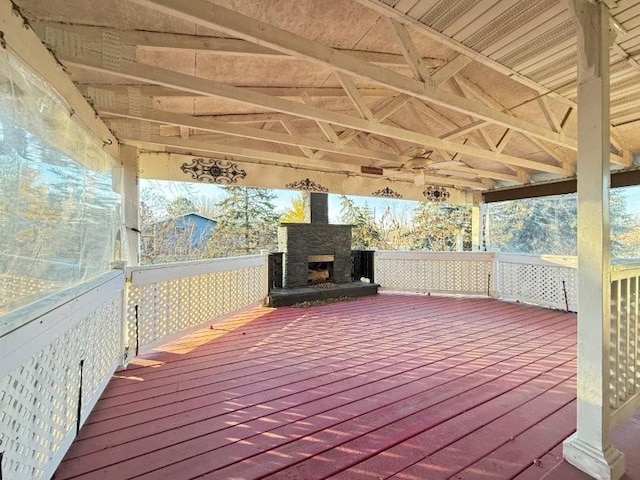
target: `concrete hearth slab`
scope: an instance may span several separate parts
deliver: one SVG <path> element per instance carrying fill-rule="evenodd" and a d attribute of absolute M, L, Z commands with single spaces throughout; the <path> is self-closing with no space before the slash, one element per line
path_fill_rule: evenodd
<path fill-rule="evenodd" d="M 266 306 L 276 307 L 293 305 L 297 303 L 343 297 L 359 297 L 372 295 L 376 295 L 378 290 L 379 285 L 375 283 L 355 282 L 342 284 L 335 284 L 328 288 L 323 288 L 319 286 L 312 287 L 280 288 L 273 289 L 269 294 L 266 301 Z"/>

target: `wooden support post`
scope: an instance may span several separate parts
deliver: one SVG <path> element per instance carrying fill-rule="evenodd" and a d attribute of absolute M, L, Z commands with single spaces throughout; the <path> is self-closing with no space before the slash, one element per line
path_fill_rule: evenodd
<path fill-rule="evenodd" d="M 120 157 L 123 168 L 123 183 L 122 187 L 123 203 L 123 217 L 125 229 L 125 238 L 123 239 L 125 258 L 129 265 L 140 265 L 140 236 L 139 213 L 139 190 L 138 167 L 138 152 L 137 148 L 128 145 L 120 146 Z"/>
<path fill-rule="evenodd" d="M 482 194 L 474 194 L 473 199 L 471 222 L 471 233 L 472 251 L 484 251 L 484 236 L 483 225 L 486 212 L 486 204 L 482 202 Z"/>
<path fill-rule="evenodd" d="M 624 456 L 610 444 L 610 427 L 611 421 L 609 397 L 610 303 L 609 191 L 610 187 L 609 156 L 609 13 L 605 3 L 586 0 L 568 0 L 576 22 L 578 42 L 578 172 L 577 187 L 578 209 L 578 374 L 577 397 L 577 432 L 563 443 L 563 455 L 568 462 L 596 479 L 617 480 L 624 474 Z"/>

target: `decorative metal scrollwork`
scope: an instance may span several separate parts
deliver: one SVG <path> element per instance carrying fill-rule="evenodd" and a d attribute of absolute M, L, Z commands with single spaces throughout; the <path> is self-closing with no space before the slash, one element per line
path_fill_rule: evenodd
<path fill-rule="evenodd" d="M 389 187 L 385 187 L 385 188 L 372 192 L 372 196 L 378 197 L 391 198 L 399 199 L 403 198 L 402 195 L 394 191 L 390 188 Z"/>
<path fill-rule="evenodd" d="M 423 191 L 423 195 L 430 201 L 435 202 L 444 202 L 450 197 L 450 193 L 446 188 L 439 186 L 429 186 Z"/>
<path fill-rule="evenodd" d="M 328 192 L 328 189 L 320 184 L 316 183 L 308 178 L 299 181 L 286 184 L 285 187 L 286 188 L 298 190 L 318 192 Z"/>
<path fill-rule="evenodd" d="M 192 178 L 200 182 L 214 183 L 219 184 L 228 184 L 237 183 L 237 180 L 246 177 L 246 171 L 238 168 L 237 164 L 230 161 L 211 158 L 193 158 L 190 163 L 186 162 L 181 166 L 181 170 L 185 173 L 191 175 Z"/>

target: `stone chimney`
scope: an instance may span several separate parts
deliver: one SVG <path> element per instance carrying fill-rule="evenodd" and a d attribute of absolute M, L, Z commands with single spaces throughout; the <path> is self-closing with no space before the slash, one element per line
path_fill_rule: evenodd
<path fill-rule="evenodd" d="M 328 193 L 304 192 L 303 195 L 304 204 L 305 222 L 315 224 L 329 224 L 328 205 Z"/>
<path fill-rule="evenodd" d="M 303 197 L 306 223 L 282 223 L 278 230 L 278 240 L 279 250 L 284 252 L 283 267 L 285 288 L 300 287 L 308 286 L 311 280 L 309 274 L 311 265 L 317 263 L 331 263 L 328 269 L 331 273 L 330 283 L 341 284 L 351 282 L 351 225 L 339 225 L 329 224 L 328 205 L 328 193 L 304 192 Z"/>

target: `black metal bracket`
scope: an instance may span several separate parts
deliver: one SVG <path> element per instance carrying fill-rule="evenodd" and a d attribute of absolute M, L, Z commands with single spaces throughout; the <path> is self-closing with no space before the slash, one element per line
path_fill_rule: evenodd
<path fill-rule="evenodd" d="M 78 395 L 77 408 L 76 431 L 76 437 L 80 430 L 81 425 L 82 405 L 83 378 L 84 359 L 81 359 L 79 366 L 79 382 Z"/>
<path fill-rule="evenodd" d="M 137 357 L 138 356 L 139 350 L 139 307 L 137 304 L 134 306 L 135 316 L 135 321 L 136 341 L 135 353 Z"/>

